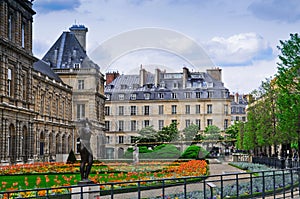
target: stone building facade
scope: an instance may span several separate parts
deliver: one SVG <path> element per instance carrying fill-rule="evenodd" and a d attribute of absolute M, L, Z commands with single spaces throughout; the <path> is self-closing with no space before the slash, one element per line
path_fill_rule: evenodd
<path fill-rule="evenodd" d="M 78 131 L 80 127 L 80 121 L 87 118 L 91 122 L 92 126 L 91 128 L 93 133 L 91 142 L 94 158 L 99 159 L 104 158 L 105 150 L 104 119 L 104 106 L 105 102 L 104 87 L 104 76 L 100 71 L 100 67 L 96 64 L 87 56 L 86 49 L 86 34 L 88 30 L 84 25 L 73 25 L 69 30 L 64 32 L 52 46 L 45 55 L 42 60 L 50 65 L 51 69 L 60 77 L 63 82 L 73 88 L 72 97 L 72 120 L 74 121 L 75 129 L 74 134 L 77 146 L 75 149 L 75 153 L 79 153 L 78 149 L 79 139 L 79 135 Z"/>
<path fill-rule="evenodd" d="M 34 110 L 36 114 L 34 122 L 34 154 L 37 159 L 42 159 L 46 161 L 56 160 L 57 154 L 68 154 L 75 146 L 75 137 L 74 135 L 75 127 L 72 120 L 72 88 L 64 83 L 59 77 L 59 76 L 52 71 L 49 65 L 41 60 L 34 63 L 33 84 Z"/>
<path fill-rule="evenodd" d="M 32 92 L 33 88 L 33 63 L 38 60 L 32 55 L 32 24 L 34 12 L 30 1 L 18 0 L 1 0 L 0 3 L 0 101 L 0 113 L 1 117 L 0 130 L 0 158 L 1 162 L 9 162 L 26 161 L 34 156 L 34 118 L 36 114 L 34 111 L 34 101 Z"/>
<path fill-rule="evenodd" d="M 23 0 L 1 0 L 0 3 L 0 100 L 0 115 L 1 119 L 0 128 L 0 163 L 3 164 L 33 161 L 45 161 L 55 159 L 57 154 L 68 154 L 71 149 L 75 149 L 76 144 L 74 135 L 75 127 L 72 120 L 72 88 L 64 83 L 51 69 L 49 64 L 35 58 L 32 53 L 32 25 L 34 12 L 31 1 Z"/>
<path fill-rule="evenodd" d="M 228 89 L 223 86 L 221 69 L 217 68 L 209 69 L 205 72 L 192 72 L 187 68 L 184 67 L 182 72 L 170 73 L 156 69 L 154 74 L 146 71 L 142 66 L 138 75 L 119 75 L 115 73 L 107 73 L 105 78 L 111 82 L 105 86 L 105 93 L 107 100 L 105 106 L 105 123 L 107 131 L 106 136 L 107 143 L 106 148 L 106 158 L 121 158 L 127 148 L 132 145 L 133 139 L 137 135 L 138 131 L 147 126 L 152 126 L 157 131 L 174 122 L 178 122 L 178 129 L 180 132 L 191 124 L 195 124 L 199 126 L 199 131 L 203 132 L 208 125 L 217 125 L 223 132 L 230 124 L 230 105 L 231 101 Z"/>

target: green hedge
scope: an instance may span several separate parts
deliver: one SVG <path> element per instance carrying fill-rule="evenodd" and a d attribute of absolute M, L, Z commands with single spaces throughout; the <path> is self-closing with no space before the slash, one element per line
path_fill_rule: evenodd
<path fill-rule="evenodd" d="M 142 159 L 175 159 L 179 158 L 181 154 L 179 150 L 173 145 L 167 144 L 163 144 L 156 147 L 152 150 L 150 150 L 145 146 L 139 146 L 139 158 Z M 129 148 L 125 153 L 124 158 L 127 158 L 132 159 L 133 157 L 133 149 Z"/>
<path fill-rule="evenodd" d="M 182 154 L 180 158 L 183 159 L 202 159 L 206 158 L 209 153 L 209 152 L 202 148 L 202 147 L 194 145 L 192 145 L 188 147 Z M 200 158 L 199 156 L 200 154 Z"/>

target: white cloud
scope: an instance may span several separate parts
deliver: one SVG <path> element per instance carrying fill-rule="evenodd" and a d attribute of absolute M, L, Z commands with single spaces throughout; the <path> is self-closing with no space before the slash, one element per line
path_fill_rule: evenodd
<path fill-rule="evenodd" d="M 278 58 L 276 58 L 271 60 L 265 61 L 267 60 L 262 60 L 254 61 L 253 65 L 246 66 L 240 67 L 236 66 L 232 66 L 222 67 L 223 75 L 223 80 L 226 88 L 227 87 L 230 91 L 231 92 L 237 92 L 241 94 L 247 94 L 256 89 L 258 89 L 261 84 L 261 82 L 265 80 L 266 78 L 273 77 L 277 70 L 277 66 L 276 63 L 278 62 Z"/>
<path fill-rule="evenodd" d="M 221 37 L 215 37 L 210 40 L 212 41 L 207 42 L 206 47 L 207 47 L 207 51 L 212 59 L 219 65 L 247 65 L 251 64 L 253 59 L 270 59 L 272 56 L 272 50 L 267 41 L 266 41 L 259 35 L 255 33 L 240 33 L 242 34 L 237 34 L 227 38 Z"/>

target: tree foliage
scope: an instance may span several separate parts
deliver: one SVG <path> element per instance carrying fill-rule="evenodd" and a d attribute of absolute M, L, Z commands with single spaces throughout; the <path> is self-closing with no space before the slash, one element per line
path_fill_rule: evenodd
<path fill-rule="evenodd" d="M 198 138 L 197 135 L 199 131 L 199 126 L 195 124 L 192 124 L 190 125 L 183 130 L 184 134 L 184 140 L 187 141 L 192 141 L 196 139 L 194 138 Z"/>
<path fill-rule="evenodd" d="M 163 127 L 161 131 L 158 131 L 156 137 L 157 137 L 157 141 L 160 142 L 169 142 L 173 141 L 178 140 L 179 136 L 179 132 L 177 127 L 177 123 L 175 122 L 172 123 L 168 126 Z"/>
<path fill-rule="evenodd" d="M 247 111 L 247 121 L 244 125 L 238 136 L 238 143 L 245 149 L 253 149 L 256 147 L 260 147 L 273 145 L 293 143 L 297 142 L 300 143 L 300 74 L 300 39 L 297 33 L 295 34 L 290 34 L 290 39 L 285 41 L 280 41 L 278 48 L 281 52 L 279 56 L 280 63 L 279 61 L 277 68 L 278 69 L 274 79 L 268 79 L 256 90 L 251 93 L 257 100 L 250 104 Z"/>
<path fill-rule="evenodd" d="M 299 140 L 300 122 L 300 82 L 299 84 L 300 76 L 300 39 L 298 33 L 294 34 L 290 34 L 290 39 L 285 41 L 280 41 L 280 46 L 277 47 L 281 51 L 281 55 L 279 56 L 280 62 L 278 65 L 278 73 L 276 76 L 276 82 L 278 94 L 278 103 L 277 101 L 278 112 L 277 116 L 279 121 L 278 127 L 283 134 L 290 139 Z"/>
<path fill-rule="evenodd" d="M 221 136 L 220 132 L 221 132 L 220 128 L 214 125 L 209 125 L 211 126 L 207 126 L 204 131 L 205 133 L 204 139 L 207 140 L 219 140 Z"/>

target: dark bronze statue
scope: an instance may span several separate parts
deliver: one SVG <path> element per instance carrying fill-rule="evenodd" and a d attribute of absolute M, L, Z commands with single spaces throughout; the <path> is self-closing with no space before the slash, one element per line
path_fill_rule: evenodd
<path fill-rule="evenodd" d="M 81 183 L 87 182 L 91 182 L 88 178 L 89 175 L 92 167 L 93 161 L 93 154 L 91 149 L 90 142 L 92 132 L 90 128 L 90 123 L 87 119 L 82 122 L 83 126 L 81 126 L 79 131 L 80 137 L 80 152 L 81 160 L 80 169 L 81 179 Z"/>

